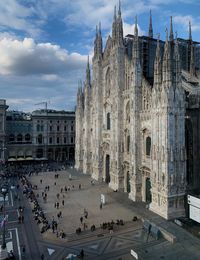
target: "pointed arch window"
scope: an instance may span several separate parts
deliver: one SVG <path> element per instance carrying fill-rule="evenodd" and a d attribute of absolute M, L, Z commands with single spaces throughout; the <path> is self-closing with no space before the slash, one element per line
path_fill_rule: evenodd
<path fill-rule="evenodd" d="M 111 85 L 110 87 L 111 83 L 111 77 L 110 68 L 108 68 L 106 74 L 106 96 L 109 97 L 110 95 L 110 91 Z"/>
<path fill-rule="evenodd" d="M 107 113 L 107 130 L 110 130 L 111 128 L 111 124 L 110 113 Z"/>
<path fill-rule="evenodd" d="M 148 136 L 146 139 L 146 156 L 150 156 L 151 152 L 151 138 Z"/>

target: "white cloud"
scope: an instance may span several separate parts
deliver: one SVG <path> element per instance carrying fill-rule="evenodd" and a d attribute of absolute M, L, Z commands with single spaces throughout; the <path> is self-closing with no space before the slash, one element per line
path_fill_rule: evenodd
<path fill-rule="evenodd" d="M 124 36 L 128 35 L 126 34 L 132 34 L 133 36 L 134 32 L 135 24 L 131 24 L 125 23 L 123 25 Z M 145 31 L 142 30 L 138 24 L 138 33 L 140 36 L 145 35 Z"/>
<path fill-rule="evenodd" d="M 31 38 L 26 38 L 21 41 L 8 38 L 0 39 L 0 74 L 12 74 L 21 75 L 44 74 L 58 74 L 65 73 L 68 71 L 79 69 L 83 69 L 86 63 L 87 57 L 76 53 L 68 53 L 68 51 L 62 48 L 58 45 L 54 45 L 50 43 L 37 43 Z"/>
<path fill-rule="evenodd" d="M 19 1 L 15 0 L 7 0 L 5 1 L 0 1 L 0 25 L 1 29 L 7 29 L 24 31 L 28 33 L 28 35 L 37 36 L 41 33 L 41 29 L 37 26 L 42 22 L 44 22 L 38 18 L 35 22 L 32 18 L 37 15 L 37 14 L 33 6 L 26 6 L 20 3 Z"/>
<path fill-rule="evenodd" d="M 183 16 L 181 15 L 177 15 L 173 17 L 174 23 L 181 25 L 187 30 L 188 30 L 189 24 L 189 20 L 191 23 L 192 31 L 200 31 L 200 21 L 195 20 L 193 17 L 194 16 L 188 15 Z"/>

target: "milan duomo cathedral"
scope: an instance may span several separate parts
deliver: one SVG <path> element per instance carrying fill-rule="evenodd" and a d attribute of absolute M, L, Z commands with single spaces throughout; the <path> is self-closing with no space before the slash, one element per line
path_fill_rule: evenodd
<path fill-rule="evenodd" d="M 121 15 L 121 6 L 119 10 L 115 8 L 112 29 L 112 36 L 109 35 L 103 50 L 102 38 L 100 25 L 98 26 L 94 43 L 94 55 L 92 61 L 92 77 L 91 77 L 89 61 L 87 65 L 84 86 L 79 85 L 77 96 L 76 121 L 76 169 L 80 170 L 91 175 L 92 178 L 108 183 L 109 187 L 115 191 L 123 191 L 127 193 L 129 198 L 134 201 L 141 201 L 149 203 L 149 209 L 167 219 L 187 215 L 186 199 L 188 194 L 200 194 L 200 61 L 200 46 L 198 42 L 192 40 L 191 24 L 189 22 L 189 39 L 175 37 L 173 31 L 172 16 L 170 22 L 170 31 L 166 30 L 166 41 L 161 41 L 159 35 L 156 40 L 153 36 L 152 16 L 150 12 L 149 32 L 147 36 L 138 36 L 137 18 L 135 24 L 134 35 L 129 34 L 123 37 L 123 23 Z"/>

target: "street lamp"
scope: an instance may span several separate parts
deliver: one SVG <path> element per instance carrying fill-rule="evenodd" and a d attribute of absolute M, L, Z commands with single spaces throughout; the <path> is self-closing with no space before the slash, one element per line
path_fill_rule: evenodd
<path fill-rule="evenodd" d="M 6 249 L 5 233 L 5 223 L 6 219 L 5 210 L 5 202 L 6 196 L 8 192 L 8 188 L 7 186 L 3 186 L 1 190 L 1 195 L 2 193 L 4 201 L 3 214 L 3 218 L 2 222 L 3 226 L 3 232 L 2 247 L 1 245 L 2 250 Z"/>

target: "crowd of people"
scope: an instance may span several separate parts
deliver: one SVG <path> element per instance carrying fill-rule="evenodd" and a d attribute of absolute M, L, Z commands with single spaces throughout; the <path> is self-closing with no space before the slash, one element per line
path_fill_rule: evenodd
<path fill-rule="evenodd" d="M 26 164 L 24 163 L 9 163 L 5 164 L 2 170 L 5 176 L 9 177 L 26 175 L 28 174 L 29 176 L 35 174 L 39 174 L 40 172 L 61 171 L 69 167 L 66 163 L 52 162 L 47 161 L 49 162 L 43 161 L 44 162 L 37 161 L 33 161 L 35 162 L 30 162 Z"/>
<path fill-rule="evenodd" d="M 30 202 L 32 206 L 32 211 L 34 214 L 34 218 L 38 225 L 40 225 L 40 229 L 41 233 L 43 233 L 49 229 L 50 229 L 50 225 L 43 211 L 38 202 L 37 197 L 35 194 L 34 189 L 36 189 L 35 185 L 34 188 L 31 183 L 27 180 L 26 176 L 22 175 L 24 176 L 21 176 L 21 183 L 23 187 L 23 194 L 26 195 L 27 199 L 29 199 Z M 45 193 L 44 197 L 48 196 Z"/>

